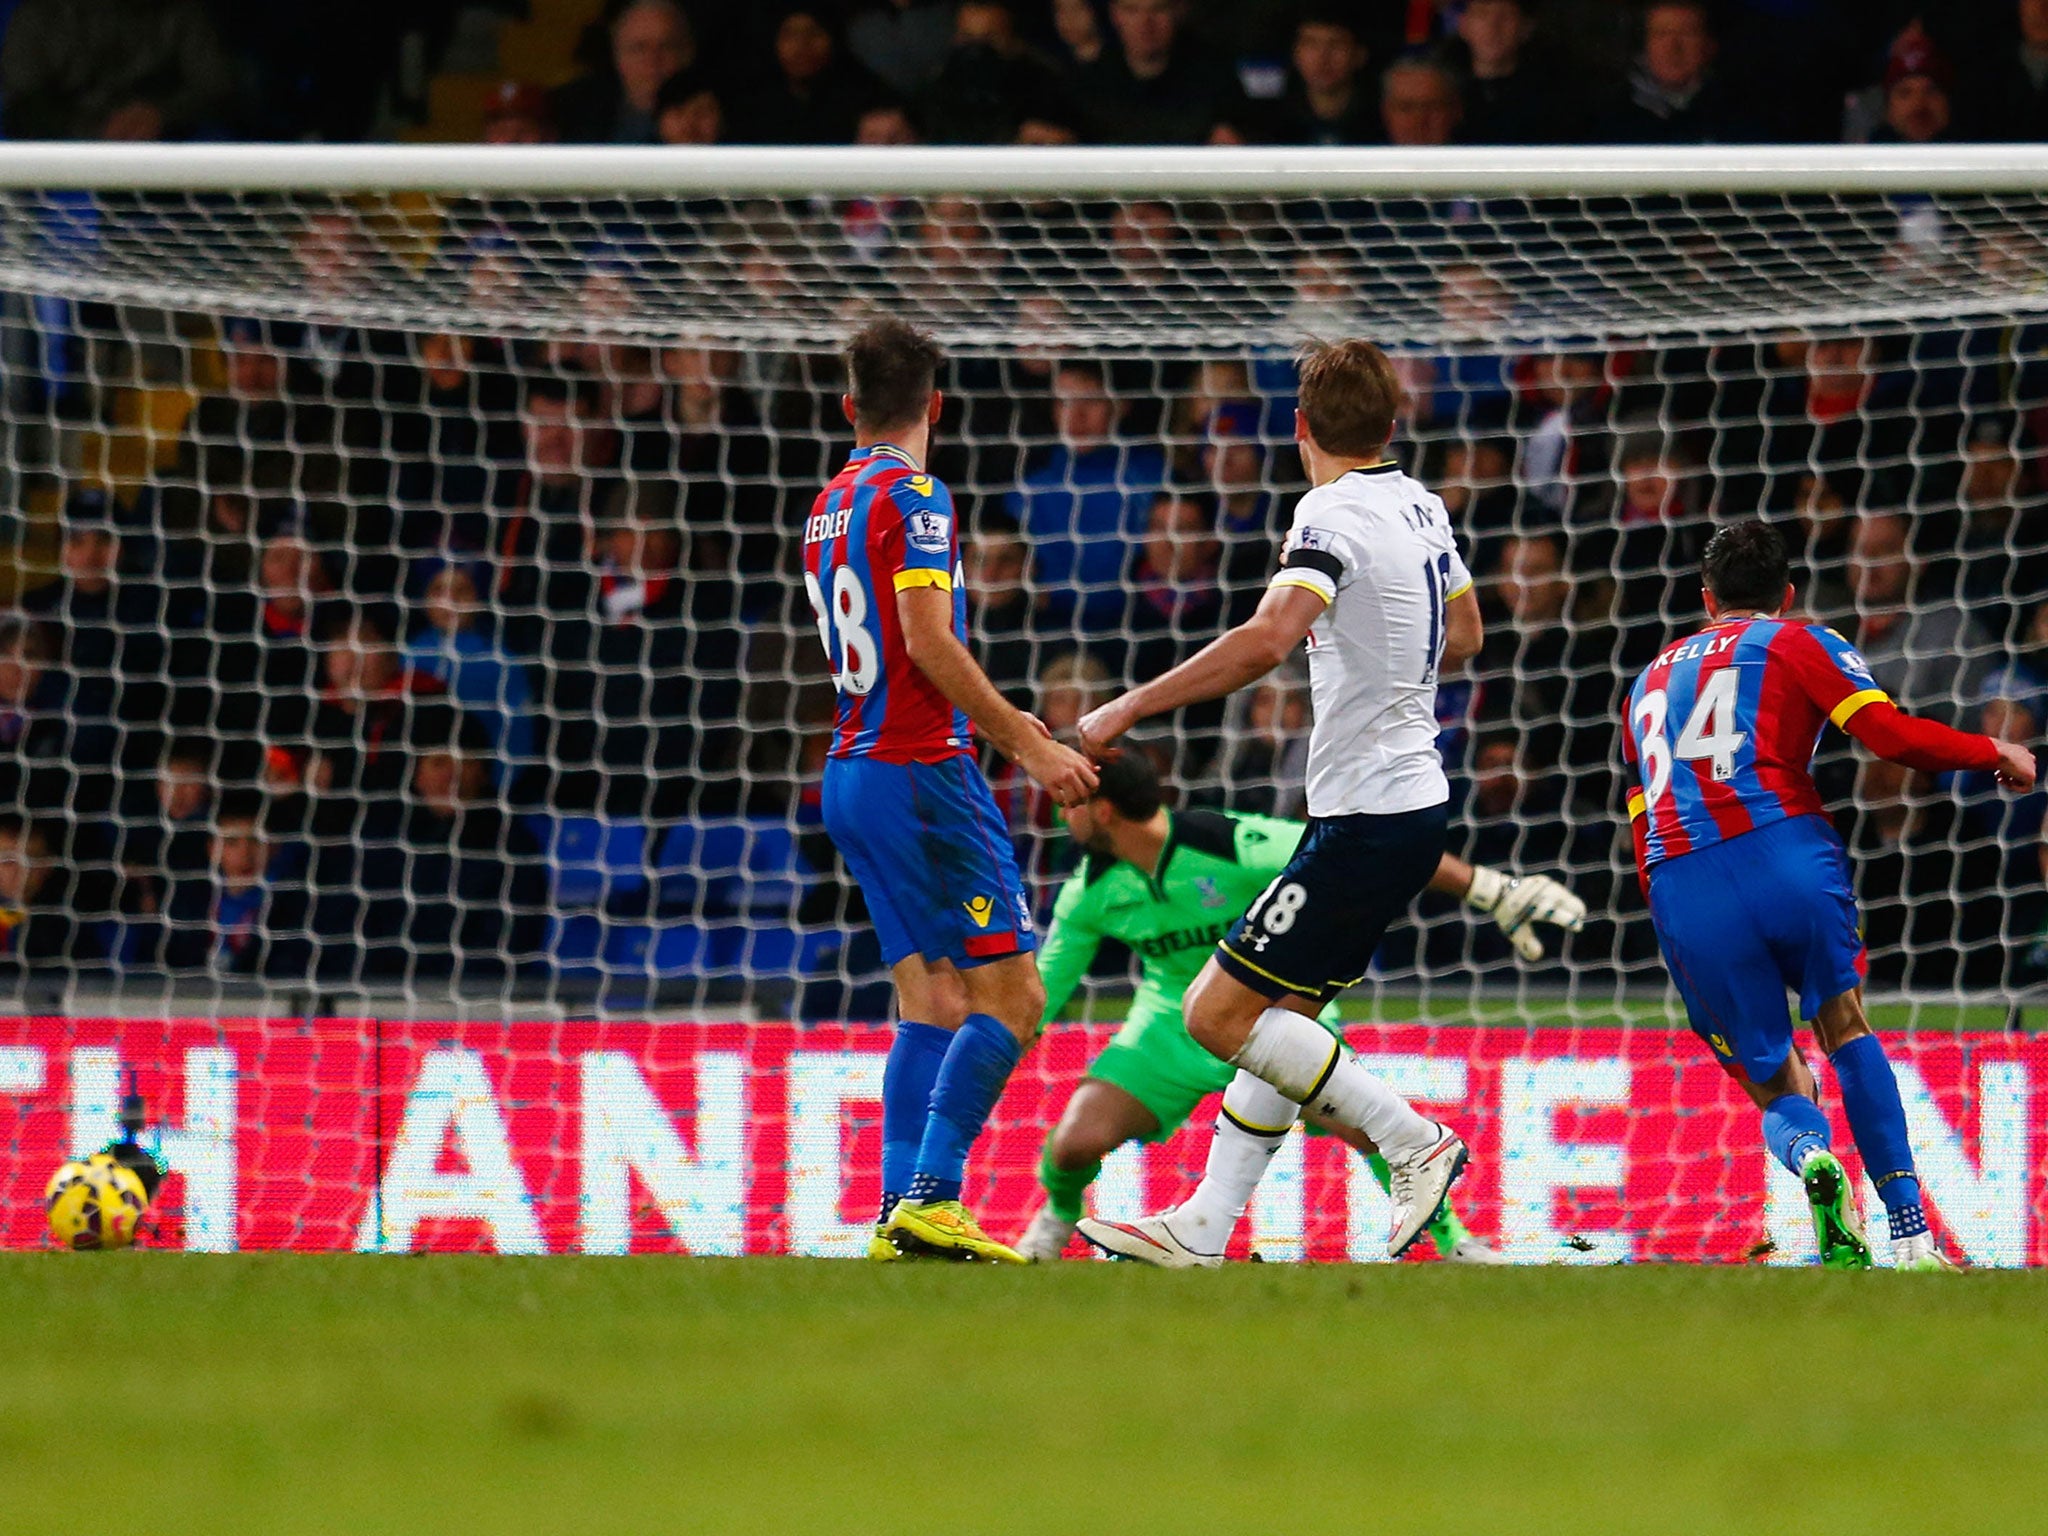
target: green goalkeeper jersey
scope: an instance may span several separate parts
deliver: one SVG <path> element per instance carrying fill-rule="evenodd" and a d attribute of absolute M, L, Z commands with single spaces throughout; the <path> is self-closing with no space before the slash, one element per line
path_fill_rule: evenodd
<path fill-rule="evenodd" d="M 1108 854 L 1092 853 L 1062 889 L 1038 957 L 1050 1021 L 1063 1009 L 1106 937 L 1124 942 L 1140 959 L 1142 978 L 1132 1006 L 1133 1016 L 1167 1005 L 1177 1016 L 1184 993 L 1228 929 L 1290 860 L 1304 830 L 1303 823 L 1256 815 L 1187 810 L 1170 815 L 1168 835 L 1152 875 Z"/>

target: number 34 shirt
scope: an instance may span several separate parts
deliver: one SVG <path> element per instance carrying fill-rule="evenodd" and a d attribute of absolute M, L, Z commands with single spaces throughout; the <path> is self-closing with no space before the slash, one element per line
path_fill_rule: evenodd
<path fill-rule="evenodd" d="M 1736 619 L 1717 624 L 1667 647 L 1637 679 L 1629 692 L 1623 751 L 1638 780 L 1628 802 L 1642 870 L 1781 820 L 1825 812 L 1809 768 L 1822 731 L 1830 723 L 1842 728 L 1860 709 L 1887 700 L 1863 659 L 1847 641 L 1827 628 L 1771 619 Z"/>
<path fill-rule="evenodd" d="M 859 449 L 816 499 L 804 527 L 805 584 L 839 699 L 830 757 L 863 757 L 896 764 L 941 762 L 973 750 L 972 726 L 909 658 L 897 612 L 897 592 L 929 585 L 951 594 L 955 637 L 967 642 L 966 602 L 952 501 L 947 488 L 892 444 Z"/>
<path fill-rule="evenodd" d="M 1446 803 L 1450 791 L 1436 743 L 1439 728 L 1435 706 L 1448 603 L 1471 588 L 1472 579 L 1456 550 L 1449 518 L 1441 500 L 1391 462 L 1350 471 L 1304 494 L 1297 507 L 1272 586 L 1306 587 L 1327 604 L 1307 636 L 1314 719 L 1307 766 L 1307 807 L 1312 817 L 1401 814 Z"/>

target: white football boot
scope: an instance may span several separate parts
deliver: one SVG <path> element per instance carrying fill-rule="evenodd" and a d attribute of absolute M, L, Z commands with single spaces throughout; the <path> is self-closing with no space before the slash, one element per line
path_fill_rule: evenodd
<path fill-rule="evenodd" d="M 1225 1261 L 1222 1253 L 1201 1253 L 1187 1248 L 1174 1234 L 1168 1224 L 1170 1212 L 1123 1222 L 1084 1217 L 1078 1224 L 1080 1234 L 1098 1248 L 1114 1257 L 1129 1259 L 1163 1268 L 1178 1269 L 1221 1266 Z"/>
<path fill-rule="evenodd" d="M 1893 1264 L 1895 1269 L 1902 1272 L 1958 1272 L 1958 1267 L 1941 1252 L 1931 1233 L 1921 1232 L 1908 1237 L 1893 1240 Z"/>
<path fill-rule="evenodd" d="M 1048 1205 L 1039 1209 L 1014 1249 L 1030 1263 L 1051 1263 L 1059 1260 L 1075 1234 L 1076 1225 L 1055 1215 Z"/>
<path fill-rule="evenodd" d="M 1469 1161 L 1468 1148 L 1454 1133 L 1439 1125 L 1439 1138 L 1402 1163 L 1389 1162 L 1392 1221 L 1388 1244 L 1389 1258 L 1398 1258 L 1420 1237 L 1439 1211 L 1450 1189 Z"/>
<path fill-rule="evenodd" d="M 1475 1235 L 1468 1232 L 1457 1241 L 1450 1251 L 1443 1256 L 1446 1263 L 1485 1266 L 1509 1266 L 1514 1262 L 1498 1248 Z"/>

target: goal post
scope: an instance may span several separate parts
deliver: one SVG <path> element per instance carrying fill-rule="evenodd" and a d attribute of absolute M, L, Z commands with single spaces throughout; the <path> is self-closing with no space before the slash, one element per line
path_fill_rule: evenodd
<path fill-rule="evenodd" d="M 1724 1257 L 1790 1218 L 1672 1003 L 1632 868 L 1614 732 L 1627 678 L 1698 614 L 1697 555 L 1717 522 L 1760 513 L 1793 545 L 1803 609 L 1849 635 L 1905 707 L 2034 741 L 2048 725 L 2048 160 L 2024 146 L 1355 150 L 682 149 L 0 144 L 0 486 L 14 520 L 1 571 L 19 616 L 0 620 L 0 839 L 32 872 L 5 898 L 24 1011 L 252 1017 L 242 1024 L 19 1032 L 41 1094 L 134 1056 L 189 1085 L 217 1045 L 245 1072 L 301 1072 L 280 1017 L 312 1016 L 351 1085 L 384 1070 L 447 1095 L 534 1071 L 565 1095 L 631 1061 L 650 1095 L 733 1079 L 793 1140 L 766 1203 L 788 1246 L 840 1244 L 851 1218 L 793 1170 L 873 1137 L 868 1072 L 875 1034 L 720 1036 L 729 1019 L 874 1020 L 887 1009 L 878 952 L 819 824 L 816 793 L 831 705 L 793 532 L 848 448 L 836 349 L 859 316 L 888 310 L 933 330 L 949 353 L 932 464 L 960 505 L 975 647 L 1005 692 L 1062 728 L 1109 691 L 1172 665 L 1255 604 L 1302 478 L 1293 446 L 1293 352 L 1303 341 L 1364 334 L 1392 354 L 1410 395 L 1396 451 L 1449 504 L 1488 619 L 1486 650 L 1438 695 L 1457 854 L 1567 881 L 1593 909 L 1586 930 L 1523 962 L 1487 916 L 1434 896 L 1386 947 L 1360 1005 L 1388 1023 L 1360 1035 L 1425 1097 L 1471 1102 L 1499 1169 L 1476 1198 L 1528 1258 L 1576 1223 L 1625 1229 L 1628 1256 Z M 2040 799 L 1873 769 L 1831 737 L 1819 776 L 1855 857 L 1883 1025 L 1917 1022 L 1915 1128 L 1948 1137 L 1951 1234 L 2004 1263 L 2048 1241 L 2033 1208 L 2008 1212 L 1986 1096 L 2026 1076 L 2032 1045 L 1994 1036 L 2048 972 Z M 1179 805 L 1301 815 L 1306 689 L 1290 669 L 1236 698 L 1139 733 Z M 998 1137 L 1006 1202 L 1028 1199 L 1030 1144 L 1130 983 L 1129 957 L 1107 947 L 1071 1008 L 1093 1032 L 1031 1059 Z M 1260 1229 L 1275 1252 L 1350 1253 L 1373 1196 L 1318 1147 Z M 1042 919 L 1076 854 L 1044 797 L 990 763 Z M 1116 1200 L 1170 1191 L 1201 1155 L 1194 1134 L 1111 1169 Z M 644 1160 L 673 1157 L 624 1076 L 615 1132 Z M 285 1209 L 263 1233 L 364 1236 L 359 1215 Z M 561 1021 L 692 1016 L 688 1038 Z M 515 1163 L 560 1128 L 509 1120 Z M 523 1242 L 570 1239 L 507 1208 Z M 493 1021 L 551 1019 L 538 1035 L 494 1037 Z M 630 1229 L 615 1187 L 602 1243 Z M 467 1017 L 459 1039 L 403 1020 Z"/>

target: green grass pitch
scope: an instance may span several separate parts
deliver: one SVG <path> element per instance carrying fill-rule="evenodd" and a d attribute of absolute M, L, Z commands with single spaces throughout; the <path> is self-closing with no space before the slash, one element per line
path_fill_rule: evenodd
<path fill-rule="evenodd" d="M 12 1532 L 563 1532 L 1495 1532 L 1970 1532 L 2040 1530 L 2048 1519 L 2048 1275 L 1838 1276 L 1809 1271 L 1632 1268 L 1495 1271 L 1246 1265 L 1187 1275 L 1092 1263 L 1028 1270 L 770 1260 L 400 1258 L 43 1253 L 0 1256 L 0 1530 Z"/>

